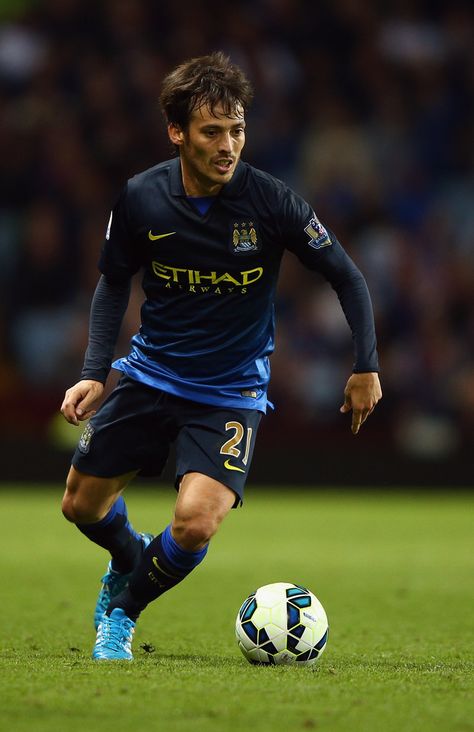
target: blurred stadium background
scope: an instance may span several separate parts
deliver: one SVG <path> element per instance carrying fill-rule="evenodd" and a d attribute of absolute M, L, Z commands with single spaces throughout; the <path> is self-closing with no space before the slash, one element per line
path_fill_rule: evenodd
<path fill-rule="evenodd" d="M 343 386 L 353 364 L 349 332 L 332 291 L 289 256 L 284 264 L 278 301 L 278 334 L 270 396 L 278 409 L 264 421 L 252 473 L 253 481 L 323 484 L 471 486 L 474 433 L 474 201 L 472 110 L 474 22 L 471 3 L 409 0 L 380 2 L 287 0 L 153 2 L 149 0 L 0 0 L 0 452 L 1 478 L 9 480 L 62 480 L 78 431 L 62 423 L 57 414 L 64 390 L 77 380 L 86 344 L 89 302 L 97 280 L 96 261 L 112 203 L 124 180 L 171 155 L 157 103 L 161 79 L 173 65 L 191 56 L 222 48 L 247 71 L 257 88 L 244 159 L 282 178 L 311 201 L 323 222 L 333 230 L 366 275 L 374 302 L 380 349 L 384 398 L 357 439 L 350 434 L 348 418 L 339 415 Z M 118 349 L 123 353 L 137 324 L 141 290 L 137 281 Z"/>

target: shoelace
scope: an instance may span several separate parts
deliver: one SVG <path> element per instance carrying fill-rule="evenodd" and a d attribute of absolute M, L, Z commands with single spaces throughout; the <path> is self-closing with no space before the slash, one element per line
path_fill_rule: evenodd
<path fill-rule="evenodd" d="M 128 645 L 131 643 L 132 635 L 134 629 L 130 621 L 124 620 L 119 623 L 106 615 L 102 620 L 98 630 L 99 635 L 98 640 L 98 645 L 107 645 L 107 647 L 118 651 L 122 649 L 124 643 Z"/>

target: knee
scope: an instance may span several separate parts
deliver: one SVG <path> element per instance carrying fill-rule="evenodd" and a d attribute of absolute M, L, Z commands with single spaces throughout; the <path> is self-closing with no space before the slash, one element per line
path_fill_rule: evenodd
<path fill-rule="evenodd" d="M 69 521 L 73 523 L 80 523 L 79 513 L 74 495 L 70 494 L 66 491 L 62 499 L 61 508 L 64 517 Z"/>
<path fill-rule="evenodd" d="M 189 551 L 198 551 L 206 546 L 218 529 L 219 523 L 217 519 L 211 516 L 197 516 L 187 519 L 180 519 L 176 517 L 173 522 L 172 529 L 173 536 L 180 546 Z"/>
<path fill-rule="evenodd" d="M 99 515 L 81 490 L 80 483 L 69 477 L 66 483 L 66 490 L 62 499 L 61 508 L 64 517 L 69 521 L 76 524 L 85 524 L 99 522 L 103 516 Z"/>
<path fill-rule="evenodd" d="M 69 494 L 66 492 L 62 500 L 61 508 L 64 517 L 69 521 L 76 524 L 85 524 L 99 522 L 102 517 L 97 515 L 86 502 L 82 500 L 80 496 Z"/>

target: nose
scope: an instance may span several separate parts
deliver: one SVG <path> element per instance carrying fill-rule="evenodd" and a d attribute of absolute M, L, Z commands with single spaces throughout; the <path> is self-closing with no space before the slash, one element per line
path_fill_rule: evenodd
<path fill-rule="evenodd" d="M 219 141 L 219 152 L 230 153 L 232 150 L 232 137 L 230 132 L 228 133 L 223 133 Z"/>

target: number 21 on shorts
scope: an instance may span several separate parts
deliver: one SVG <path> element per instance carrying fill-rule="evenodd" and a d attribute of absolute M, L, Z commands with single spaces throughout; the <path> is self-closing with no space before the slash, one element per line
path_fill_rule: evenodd
<path fill-rule="evenodd" d="M 239 458 L 242 451 L 239 446 L 245 438 L 245 444 L 244 455 L 242 459 L 243 466 L 246 466 L 249 458 L 252 434 L 253 430 L 250 426 L 245 430 L 244 426 L 239 421 L 230 421 L 225 424 L 225 430 L 234 432 L 229 439 L 221 446 L 220 453 L 230 457 Z M 245 472 L 243 469 L 233 465 L 228 458 L 224 464 L 227 469 L 239 470 L 241 472 Z"/>

